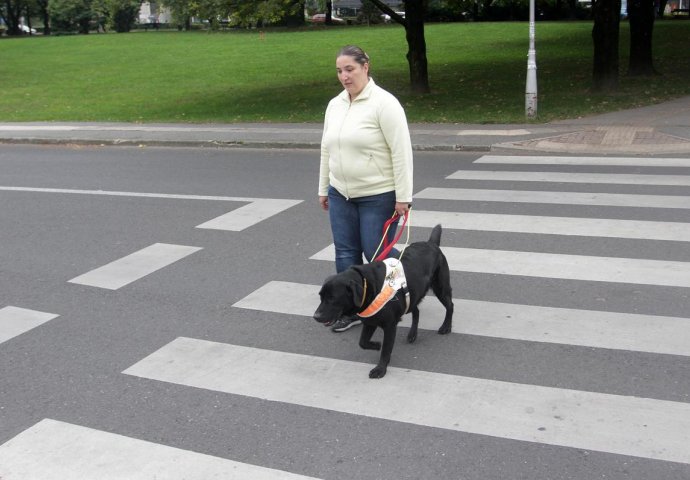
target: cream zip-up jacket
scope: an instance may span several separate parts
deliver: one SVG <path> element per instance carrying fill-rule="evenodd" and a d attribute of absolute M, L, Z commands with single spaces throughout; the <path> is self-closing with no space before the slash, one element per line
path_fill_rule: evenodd
<path fill-rule="evenodd" d="M 396 191 L 396 202 L 411 203 L 413 187 L 413 158 L 411 140 L 404 110 L 398 100 L 391 94 L 375 84 L 370 77 L 368 83 L 354 101 L 350 102 L 348 92 L 344 91 L 330 101 L 326 109 L 321 149 L 320 175 L 318 192 L 319 196 L 326 196 L 330 184 L 348 199 Z"/>

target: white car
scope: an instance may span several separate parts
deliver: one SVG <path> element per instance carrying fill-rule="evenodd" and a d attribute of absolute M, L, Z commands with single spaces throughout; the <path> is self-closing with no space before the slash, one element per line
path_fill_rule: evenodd
<path fill-rule="evenodd" d="M 37 32 L 37 30 L 33 28 L 29 28 L 29 27 L 24 25 L 20 25 L 19 27 L 21 32 L 25 33 L 36 34 Z"/>
<path fill-rule="evenodd" d="M 325 23 L 326 18 L 326 14 L 321 13 L 323 14 L 316 14 L 312 16 L 311 21 L 314 23 Z M 331 18 L 332 22 L 338 24 L 344 24 L 347 22 L 343 19 L 332 15 Z"/>
<path fill-rule="evenodd" d="M 390 15 L 386 14 L 381 15 L 381 16 L 385 24 L 386 23 L 390 23 L 392 19 L 391 19 Z M 404 19 L 405 17 L 405 12 L 403 11 L 394 12 Z"/>

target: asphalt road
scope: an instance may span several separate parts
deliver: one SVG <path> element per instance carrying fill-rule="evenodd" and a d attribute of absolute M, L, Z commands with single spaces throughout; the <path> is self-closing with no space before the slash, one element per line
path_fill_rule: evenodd
<path fill-rule="evenodd" d="M 327 217 L 316 201 L 318 154 L 315 150 L 34 146 L 0 146 L 0 317 L 5 305 L 52 314 L 56 317 L 0 343 L 0 480 L 16 479 L 17 465 L 30 454 L 16 446 L 16 440 L 44 419 L 192 452 L 304 476 L 326 479 L 690 479 L 690 458 L 684 452 L 689 415 L 661 432 L 636 425 L 618 429 L 637 410 L 628 404 L 644 398 L 643 415 L 654 429 L 654 419 L 690 410 L 690 294 L 690 250 L 681 230 L 690 220 L 690 184 L 662 185 L 646 182 L 652 175 L 683 179 L 690 175 L 690 166 L 606 165 L 516 165 L 475 163 L 482 153 L 416 152 L 412 241 L 427 239 L 426 217 L 476 213 L 492 225 L 483 229 L 445 226 L 442 245 L 459 256 L 476 251 L 479 268 L 453 268 L 452 281 L 455 299 L 479 302 L 479 315 L 492 305 L 506 304 L 526 317 L 525 328 L 490 334 L 484 319 L 475 319 L 479 332 L 462 332 L 470 316 L 457 301 L 453 334 L 443 337 L 424 329 L 415 345 L 406 344 L 401 326 L 390 373 L 363 395 L 312 405 L 311 397 L 337 387 L 337 368 L 286 401 L 273 385 L 261 386 L 269 353 L 298 354 L 303 369 L 315 368 L 305 380 L 321 378 L 317 366 L 332 360 L 347 373 L 353 362 L 370 366 L 378 357 L 357 347 L 358 329 L 335 335 L 292 307 L 279 312 L 286 291 L 270 288 L 255 308 L 235 306 L 272 281 L 317 286 L 334 270 L 332 262 L 312 258 L 332 243 Z M 248 348 L 258 356 L 231 375 L 232 365 L 214 371 L 209 377 L 240 376 L 261 393 L 252 394 L 162 380 L 125 372 L 182 337 Z M 442 422 L 484 401 L 488 413 L 471 428 L 402 419 L 409 397 L 375 398 L 390 417 L 364 411 L 379 392 L 405 393 L 404 378 L 411 370 L 423 385 L 435 386 L 449 378 L 478 379 L 485 390 L 472 392 L 473 403 L 447 411 L 439 407 L 447 391 L 430 391 L 425 412 Z M 195 252 L 113 290 L 72 282 L 81 275 L 156 244 L 196 247 Z M 503 411 L 551 394 L 569 396 L 586 405 L 591 393 L 596 418 L 569 409 L 550 415 L 567 424 L 553 433 L 550 424 L 526 436 L 527 420 Z M 447 178 L 459 171 L 548 172 L 630 175 L 632 183 L 610 183 Z M 267 198 L 276 212 L 246 227 L 223 230 L 198 227 L 206 222 Z M 549 225 L 545 217 L 568 218 L 567 225 L 582 225 L 581 235 L 556 230 L 541 234 L 505 226 L 508 218 L 535 217 L 534 225 Z M 604 219 L 602 232 L 623 220 L 653 238 L 588 233 L 593 219 Z M 566 310 L 571 322 L 540 333 L 532 325 L 545 319 L 551 310 L 527 310 L 527 306 Z M 569 201 L 569 193 L 625 195 L 619 206 Z M 602 312 L 619 313 L 623 331 L 605 322 L 596 336 L 586 324 Z M 490 200 L 453 200 L 441 197 L 452 191 L 492 191 Z M 550 192 L 557 201 L 511 200 L 515 192 Z M 156 468 L 140 478 L 216 478 L 211 475 L 170 475 Z M 627 206 L 630 200 L 677 201 L 671 206 Z M 133 478 L 103 466 L 97 478 Z M 545 262 L 563 262 L 562 272 L 539 273 Z M 82 466 L 59 478 L 90 478 Z M 55 478 L 47 461 L 37 478 Z M 617 280 L 593 279 L 600 272 L 618 275 Z M 661 341 L 645 339 L 658 324 Z M 503 265 L 490 267 L 482 252 Z M 421 193 L 436 188 L 438 198 Z M 568 330 L 574 340 L 558 340 Z M 538 273 L 528 274 L 522 260 Z"/>

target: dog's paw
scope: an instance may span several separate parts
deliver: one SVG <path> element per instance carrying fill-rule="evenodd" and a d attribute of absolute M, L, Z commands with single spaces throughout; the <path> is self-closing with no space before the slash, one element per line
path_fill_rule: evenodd
<path fill-rule="evenodd" d="M 416 341 L 417 337 L 417 333 L 416 331 L 414 332 L 410 331 L 408 334 L 407 339 L 408 343 L 413 343 Z"/>
<path fill-rule="evenodd" d="M 451 325 L 445 325 L 445 324 L 441 326 L 438 331 L 438 334 L 446 334 L 451 333 Z"/>
<path fill-rule="evenodd" d="M 387 371 L 386 367 L 377 366 L 369 372 L 369 378 L 374 379 L 378 379 L 384 377 Z"/>
<path fill-rule="evenodd" d="M 378 350 L 377 351 L 381 349 L 381 343 L 376 341 L 371 341 L 364 343 L 360 343 L 360 347 L 364 349 L 374 350 Z"/>

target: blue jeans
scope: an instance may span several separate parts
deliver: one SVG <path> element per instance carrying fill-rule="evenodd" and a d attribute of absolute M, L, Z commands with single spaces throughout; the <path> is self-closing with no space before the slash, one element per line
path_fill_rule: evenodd
<path fill-rule="evenodd" d="M 335 247 L 336 272 L 340 273 L 353 265 L 359 265 L 363 263 L 362 254 L 366 256 L 367 260 L 371 261 L 381 241 L 385 222 L 390 219 L 394 212 L 396 199 L 394 191 L 376 195 L 347 199 L 334 188 L 329 186 L 328 197 L 329 215 Z M 397 222 L 390 226 L 388 233 L 389 242 L 393 241 L 397 228 Z M 399 257 L 399 252 L 393 248 L 387 257 Z M 377 254 L 381 254 L 382 247 Z"/>

